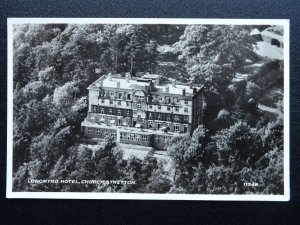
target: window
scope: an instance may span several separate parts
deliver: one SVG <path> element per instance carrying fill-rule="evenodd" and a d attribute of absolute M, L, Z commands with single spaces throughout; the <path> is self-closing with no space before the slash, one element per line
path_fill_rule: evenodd
<path fill-rule="evenodd" d="M 187 105 L 188 104 L 188 100 L 186 100 L 183 102 Z"/>
<path fill-rule="evenodd" d="M 115 138 L 117 135 L 115 130 L 112 130 L 111 133 L 111 135 Z"/>
<path fill-rule="evenodd" d="M 167 119 L 167 121 L 170 121 L 170 116 L 168 114 Z"/>
<path fill-rule="evenodd" d="M 160 142 L 159 137 L 155 137 L 155 142 L 159 143 Z"/>
<path fill-rule="evenodd" d="M 118 101 L 118 105 L 121 106 L 121 101 Z"/>
<path fill-rule="evenodd" d="M 111 99 L 110 101 L 110 105 L 113 105 L 113 101 Z"/>
<path fill-rule="evenodd" d="M 167 103 L 170 104 L 171 102 L 171 98 L 168 97 L 167 99 Z"/>
<path fill-rule="evenodd" d="M 118 96 L 119 99 L 123 98 L 122 97 L 122 93 L 119 93 Z"/>
<path fill-rule="evenodd" d="M 130 112 L 130 110 L 127 110 L 127 113 L 126 113 L 129 118 Z"/>
<path fill-rule="evenodd" d="M 126 102 L 126 105 L 127 107 L 131 105 L 130 104 L 129 102 Z"/>
<path fill-rule="evenodd" d="M 141 104 L 137 104 L 137 109 L 140 110 L 141 108 Z"/>
<path fill-rule="evenodd" d="M 148 128 L 152 128 L 152 125 L 153 121 L 152 120 L 148 120 Z"/>
<path fill-rule="evenodd" d="M 93 105 L 92 108 L 92 113 L 96 113 L 97 111 L 97 106 Z"/>
<path fill-rule="evenodd" d="M 159 104 L 158 109 L 161 110 L 161 106 Z"/>
<path fill-rule="evenodd" d="M 188 125 L 184 125 L 184 133 L 187 133 L 188 131 Z"/>
<path fill-rule="evenodd" d="M 184 111 L 186 113 L 188 113 L 188 108 L 185 108 Z"/>
<path fill-rule="evenodd" d="M 124 133 L 120 133 L 120 139 L 122 140 L 126 140 L 126 135 Z"/>
<path fill-rule="evenodd" d="M 171 109 L 171 107 L 168 106 L 167 109 L 169 112 Z"/>
<path fill-rule="evenodd" d="M 104 98 L 103 100 L 102 98 L 101 103 L 104 104 L 105 102 Z"/>
<path fill-rule="evenodd" d="M 140 142 L 140 135 L 135 135 L 135 141 Z"/>
<path fill-rule="evenodd" d="M 177 111 L 179 111 L 179 107 L 175 107 L 175 111 L 179 112 Z"/>
<path fill-rule="evenodd" d="M 154 107 L 151 105 L 149 105 L 149 109 L 152 109 Z"/>
<path fill-rule="evenodd" d="M 114 92 L 111 92 L 110 95 L 113 96 L 114 94 Z"/>
<path fill-rule="evenodd" d="M 127 94 L 127 99 L 130 100 L 131 99 L 131 95 L 129 94 Z"/>
<path fill-rule="evenodd" d="M 177 115 L 174 116 L 174 121 L 177 122 L 179 122 L 179 116 Z"/>
<path fill-rule="evenodd" d="M 149 115 L 149 119 L 152 119 L 152 113 L 150 111 Z"/>
<path fill-rule="evenodd" d="M 109 109 L 109 114 L 112 114 L 112 109 Z"/>
<path fill-rule="evenodd" d="M 135 134 L 130 134 L 129 140 L 134 141 L 135 140 L 136 136 Z"/>
<path fill-rule="evenodd" d="M 158 119 L 161 119 L 161 115 L 162 114 L 158 113 Z"/>
<path fill-rule="evenodd" d="M 138 115 L 137 118 L 140 119 L 141 117 L 141 115 Z"/>
<path fill-rule="evenodd" d="M 121 113 L 121 110 L 119 108 L 118 110 L 118 114 L 120 117 Z"/>
<path fill-rule="evenodd" d="M 174 130 L 175 132 L 179 131 L 179 124 L 174 124 Z"/>
<path fill-rule="evenodd" d="M 148 135 L 142 135 L 142 140 L 143 142 L 147 142 L 148 141 L 147 136 Z"/>
<path fill-rule="evenodd" d="M 96 133 L 99 137 L 101 134 L 101 129 L 97 129 L 96 132 Z"/>
<path fill-rule="evenodd" d="M 104 114 L 104 108 L 101 108 L 100 113 L 103 114 Z"/>
<path fill-rule="evenodd" d="M 88 128 L 88 134 L 91 135 L 93 130 L 92 128 Z"/>

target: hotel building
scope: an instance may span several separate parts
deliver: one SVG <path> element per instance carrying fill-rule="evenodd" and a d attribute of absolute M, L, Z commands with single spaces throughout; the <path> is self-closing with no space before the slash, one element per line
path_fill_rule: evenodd
<path fill-rule="evenodd" d="M 109 134 L 115 137 L 117 141 L 121 143 L 148 146 L 158 149 L 163 149 L 166 141 L 177 135 L 188 133 L 192 133 L 202 122 L 203 100 L 203 87 L 195 87 L 179 84 L 174 80 L 170 82 L 160 82 L 160 75 L 146 74 L 141 77 L 137 77 L 131 78 L 128 72 L 125 77 L 118 75 L 110 75 L 103 76 L 97 80 L 88 87 L 89 92 L 88 99 L 88 114 L 81 126 L 85 135 L 95 138 L 104 138 Z"/>

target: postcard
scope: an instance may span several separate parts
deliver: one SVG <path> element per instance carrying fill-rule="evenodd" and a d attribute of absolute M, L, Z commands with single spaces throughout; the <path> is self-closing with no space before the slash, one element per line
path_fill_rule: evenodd
<path fill-rule="evenodd" d="M 7 173 L 7 198 L 103 199 L 189 200 L 285 201 L 290 199 L 289 165 L 289 20 L 245 19 L 165 19 L 121 18 L 8 18 L 8 38 Z"/>

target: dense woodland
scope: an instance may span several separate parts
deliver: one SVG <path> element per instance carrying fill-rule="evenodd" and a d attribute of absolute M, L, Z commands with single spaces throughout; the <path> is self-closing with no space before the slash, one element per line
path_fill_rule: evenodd
<path fill-rule="evenodd" d="M 61 191 L 104 192 L 169 193 L 234 194 L 283 194 L 283 74 L 278 61 L 260 57 L 255 52 L 255 41 L 250 35 L 253 26 L 213 25 L 120 25 L 28 24 L 14 26 L 13 59 L 14 112 L 13 171 L 13 191 Z M 198 127 L 191 136 L 187 135 L 171 139 L 166 150 L 172 161 L 173 169 L 168 171 L 164 161 L 148 156 L 143 159 L 134 156 L 124 160 L 122 150 L 117 147 L 113 139 L 108 137 L 106 143 L 100 146 L 96 152 L 84 146 L 94 141 L 83 137 L 80 131 L 80 124 L 87 114 L 87 105 L 83 98 L 87 95 L 86 88 L 100 76 L 111 72 L 116 73 L 130 72 L 135 77 L 141 72 L 159 73 L 166 78 L 173 77 L 180 81 L 205 86 L 204 124 Z M 125 180 L 133 180 L 137 182 L 133 185 L 104 185 L 29 184 L 28 179 Z M 238 81 L 233 80 L 237 73 L 249 74 L 246 78 Z M 275 114 L 261 109 L 260 104 L 277 110 Z M 171 46 L 169 51 L 158 51 L 159 47 L 164 45 Z M 244 186 L 244 182 L 259 183 L 256 187 Z M 169 60 L 169 64 L 163 63 Z"/>

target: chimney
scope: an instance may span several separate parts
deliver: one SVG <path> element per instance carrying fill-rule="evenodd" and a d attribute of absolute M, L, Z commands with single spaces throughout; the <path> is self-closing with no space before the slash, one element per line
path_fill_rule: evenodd
<path fill-rule="evenodd" d="M 120 81 L 118 81 L 117 84 L 117 88 L 120 88 Z"/>
<path fill-rule="evenodd" d="M 169 86 L 166 86 L 165 88 L 165 92 L 168 93 L 169 93 Z"/>
<path fill-rule="evenodd" d="M 186 89 L 184 89 L 186 88 L 182 89 L 182 96 L 185 96 L 186 94 Z"/>
<path fill-rule="evenodd" d="M 156 78 L 155 81 L 155 86 L 158 86 L 160 82 L 160 79 L 159 81 L 160 78 Z"/>
<path fill-rule="evenodd" d="M 174 87 L 175 89 L 176 85 L 176 80 L 174 78 L 172 81 L 172 87 Z"/>
<path fill-rule="evenodd" d="M 126 75 L 126 83 L 129 83 L 130 74 L 128 72 Z"/>

